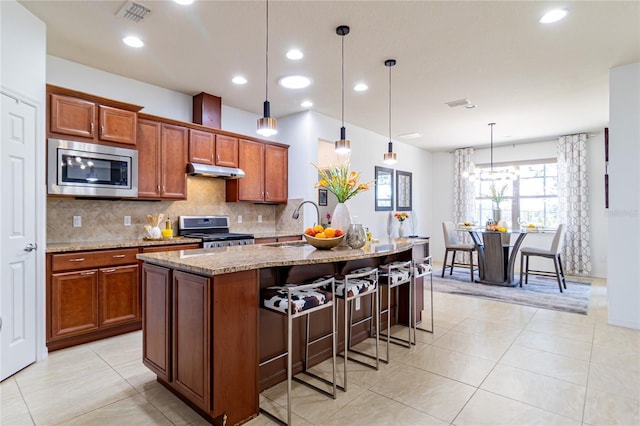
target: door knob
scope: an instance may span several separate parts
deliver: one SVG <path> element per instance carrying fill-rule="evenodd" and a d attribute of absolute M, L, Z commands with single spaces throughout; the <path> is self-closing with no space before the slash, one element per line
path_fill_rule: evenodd
<path fill-rule="evenodd" d="M 31 243 L 30 243 L 25 246 L 24 251 L 30 252 L 36 250 L 37 250 L 37 244 Z"/>

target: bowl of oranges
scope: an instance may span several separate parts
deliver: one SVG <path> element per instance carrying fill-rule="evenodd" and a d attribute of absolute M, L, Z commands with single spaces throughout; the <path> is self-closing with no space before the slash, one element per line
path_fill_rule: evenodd
<path fill-rule="evenodd" d="M 317 249 L 323 249 L 327 250 L 337 246 L 341 243 L 344 237 L 344 234 L 342 230 L 329 227 L 325 228 L 321 225 L 315 225 L 314 227 L 305 229 L 304 236 L 308 243 Z"/>

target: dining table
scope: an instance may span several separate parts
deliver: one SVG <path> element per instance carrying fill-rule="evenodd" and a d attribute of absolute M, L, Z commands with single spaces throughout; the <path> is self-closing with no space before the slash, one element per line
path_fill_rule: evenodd
<path fill-rule="evenodd" d="M 505 232 L 493 231 L 489 231 L 483 228 L 469 228 L 463 229 L 469 232 L 477 251 L 479 278 L 475 280 L 478 283 L 511 287 L 518 285 L 514 280 L 514 266 L 519 248 L 527 234 L 524 230 L 508 230 Z M 515 236 L 515 240 L 511 244 L 512 236 Z"/>

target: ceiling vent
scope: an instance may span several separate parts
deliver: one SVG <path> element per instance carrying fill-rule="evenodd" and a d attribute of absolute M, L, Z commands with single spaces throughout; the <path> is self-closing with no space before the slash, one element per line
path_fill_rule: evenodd
<path fill-rule="evenodd" d="M 116 15 L 129 20 L 136 23 L 140 22 L 145 16 L 151 12 L 149 8 L 141 4 L 130 1 L 128 1 L 119 10 Z"/>
<path fill-rule="evenodd" d="M 469 99 L 461 99 L 453 101 L 447 102 L 445 103 L 450 107 L 466 106 L 467 105 L 470 103 Z"/>

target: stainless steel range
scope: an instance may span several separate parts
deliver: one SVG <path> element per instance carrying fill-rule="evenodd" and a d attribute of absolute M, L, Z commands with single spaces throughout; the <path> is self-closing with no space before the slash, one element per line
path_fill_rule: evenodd
<path fill-rule="evenodd" d="M 229 233 L 229 216 L 179 216 L 179 235 L 185 237 L 202 239 L 202 248 L 222 247 L 254 244 L 254 238 L 253 234 Z"/>

